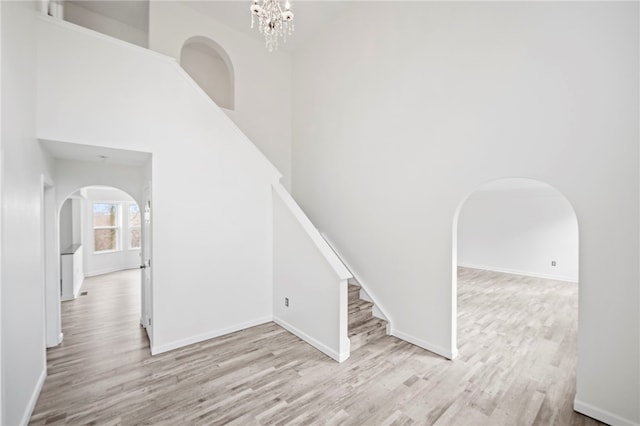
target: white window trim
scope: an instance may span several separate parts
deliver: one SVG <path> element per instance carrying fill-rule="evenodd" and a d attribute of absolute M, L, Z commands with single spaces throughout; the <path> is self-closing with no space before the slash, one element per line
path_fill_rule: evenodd
<path fill-rule="evenodd" d="M 122 244 L 121 240 L 122 236 L 122 201 L 114 201 L 92 200 L 91 203 L 91 210 L 92 214 L 91 219 L 91 224 L 93 225 L 93 218 L 94 206 L 97 204 L 109 204 L 117 206 L 117 210 L 116 225 L 113 226 L 92 226 L 92 250 L 94 255 L 110 254 L 122 251 Z M 116 249 L 96 251 L 95 246 L 95 231 L 102 229 L 116 229 Z"/>

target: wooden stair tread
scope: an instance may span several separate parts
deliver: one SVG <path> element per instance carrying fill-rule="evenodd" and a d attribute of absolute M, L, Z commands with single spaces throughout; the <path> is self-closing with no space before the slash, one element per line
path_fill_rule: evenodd
<path fill-rule="evenodd" d="M 348 307 L 349 314 L 350 313 L 368 309 L 373 307 L 373 303 L 367 301 L 362 299 L 360 299 L 353 301 L 349 302 Z"/>
<path fill-rule="evenodd" d="M 386 335 L 386 321 L 373 316 L 372 311 L 373 303 L 359 298 L 361 287 L 353 284 L 349 284 L 348 289 L 348 336 L 351 342 L 351 352 Z"/>
<path fill-rule="evenodd" d="M 353 325 L 350 324 L 348 335 L 352 336 L 356 334 L 369 331 L 380 327 L 384 328 L 387 322 L 382 319 L 375 317 L 371 316 L 371 317 L 353 324 Z"/>

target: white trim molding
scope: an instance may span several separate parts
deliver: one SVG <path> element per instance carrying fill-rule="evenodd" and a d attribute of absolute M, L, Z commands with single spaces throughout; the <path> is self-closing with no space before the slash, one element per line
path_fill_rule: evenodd
<path fill-rule="evenodd" d="M 410 335 L 395 329 L 391 329 L 389 334 L 403 340 L 434 353 L 450 360 L 454 359 L 458 356 L 458 352 L 457 348 L 446 349 Z"/>
<path fill-rule="evenodd" d="M 88 278 L 106 274 L 127 270 L 138 269 L 140 268 L 140 265 L 136 263 L 137 264 L 132 264 L 123 266 L 119 266 L 111 268 L 107 268 L 98 270 L 95 270 L 90 273 L 84 275 L 84 278 Z M 74 296 L 77 297 L 77 295 Z"/>
<path fill-rule="evenodd" d="M 576 398 L 574 401 L 574 410 L 582 414 L 613 426 L 640 426 L 640 423 L 627 419 L 579 400 Z"/>
<path fill-rule="evenodd" d="M 563 281 L 574 283 L 578 283 L 578 278 L 569 276 L 561 275 L 548 274 L 528 271 L 517 270 L 513 269 L 489 266 L 469 264 L 458 264 L 459 267 L 466 268 L 474 269 L 518 275 L 554 280 Z"/>
<path fill-rule="evenodd" d="M 156 355 L 193 344 L 218 337 L 249 328 L 267 323 L 272 321 L 271 315 L 231 326 L 221 329 L 209 332 L 183 339 L 161 345 L 151 345 L 151 354 Z"/>
<path fill-rule="evenodd" d="M 30 419 L 37 402 L 43 386 L 47 376 L 47 370 L 45 365 L 42 371 L 30 398 L 20 423 L 21 426 L 25 426 L 29 424 Z"/>
<path fill-rule="evenodd" d="M 343 352 L 339 353 L 315 339 L 283 320 L 274 317 L 273 322 L 282 327 L 326 355 L 339 362 L 342 362 L 349 358 L 350 354 L 350 340 L 348 346 Z"/>

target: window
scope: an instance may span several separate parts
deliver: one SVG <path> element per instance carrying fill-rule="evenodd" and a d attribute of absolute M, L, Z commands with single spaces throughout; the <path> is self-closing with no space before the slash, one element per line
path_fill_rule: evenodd
<path fill-rule="evenodd" d="M 120 206 L 116 203 L 93 203 L 94 252 L 114 251 L 119 249 L 119 239 L 120 227 L 119 214 Z"/>
<path fill-rule="evenodd" d="M 129 249 L 139 249 L 141 246 L 141 216 L 139 208 L 136 203 L 132 203 L 128 205 L 128 214 L 129 236 L 129 243 L 128 245 Z"/>

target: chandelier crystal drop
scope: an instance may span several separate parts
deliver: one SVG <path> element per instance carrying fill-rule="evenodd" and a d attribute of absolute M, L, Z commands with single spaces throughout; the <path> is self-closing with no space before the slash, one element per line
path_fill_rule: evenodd
<path fill-rule="evenodd" d="M 258 30 L 264 34 L 267 49 L 271 52 L 278 49 L 278 41 L 281 36 L 285 43 L 287 35 L 291 35 L 294 29 L 294 25 L 293 21 L 294 17 L 289 1 L 287 0 L 283 8 L 278 0 L 254 0 L 250 8 L 251 12 L 251 28 L 253 28 L 256 17 L 258 21 Z"/>

